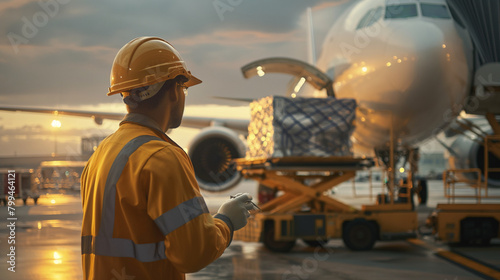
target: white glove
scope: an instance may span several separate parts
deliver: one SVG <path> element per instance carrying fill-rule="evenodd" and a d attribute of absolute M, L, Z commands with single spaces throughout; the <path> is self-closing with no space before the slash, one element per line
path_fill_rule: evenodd
<path fill-rule="evenodd" d="M 248 202 L 252 201 L 252 197 L 248 193 L 238 194 L 234 196 L 229 200 L 220 206 L 218 213 L 225 216 L 229 218 L 233 226 L 233 231 L 239 230 L 247 224 L 247 219 L 250 215 L 249 210 L 253 209 L 253 204 Z"/>

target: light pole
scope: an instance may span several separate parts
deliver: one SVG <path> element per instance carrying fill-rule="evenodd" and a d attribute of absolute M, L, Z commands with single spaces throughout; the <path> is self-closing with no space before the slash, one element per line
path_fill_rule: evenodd
<path fill-rule="evenodd" d="M 57 129 L 61 127 L 61 122 L 58 120 L 54 119 L 51 124 L 54 129 L 54 149 L 53 158 L 57 153 Z"/>

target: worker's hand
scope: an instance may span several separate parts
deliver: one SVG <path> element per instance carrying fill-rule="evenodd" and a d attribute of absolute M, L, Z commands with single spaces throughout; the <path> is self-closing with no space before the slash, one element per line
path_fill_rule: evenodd
<path fill-rule="evenodd" d="M 247 192 L 242 194 L 238 194 L 234 196 L 226 202 L 219 208 L 218 213 L 224 215 L 230 219 L 232 224 L 235 231 L 240 229 L 247 224 L 247 219 L 250 215 L 249 210 L 253 209 L 253 203 L 247 203 L 253 199 Z"/>

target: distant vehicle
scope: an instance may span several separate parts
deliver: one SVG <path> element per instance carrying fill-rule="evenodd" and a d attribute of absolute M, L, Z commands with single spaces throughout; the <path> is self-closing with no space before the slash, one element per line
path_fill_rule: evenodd
<path fill-rule="evenodd" d="M 34 184 L 32 184 L 34 178 L 33 169 L 0 169 L 0 191 L 1 189 L 0 201 L 5 205 L 7 205 L 8 196 L 9 188 L 9 176 L 12 180 L 15 187 L 14 197 L 17 199 L 20 198 L 23 200 L 23 204 L 26 205 L 28 197 L 34 199 L 34 203 L 36 206 L 39 196 L 40 196 L 38 190 Z"/>
<path fill-rule="evenodd" d="M 37 169 L 35 173 L 33 185 L 34 184 L 38 190 L 46 192 L 55 193 L 78 191 L 80 190 L 80 176 L 86 164 L 86 161 L 43 161 Z"/>

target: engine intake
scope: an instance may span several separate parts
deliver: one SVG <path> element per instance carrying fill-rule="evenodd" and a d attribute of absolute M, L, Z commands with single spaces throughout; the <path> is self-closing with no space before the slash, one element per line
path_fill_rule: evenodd
<path fill-rule="evenodd" d="M 481 174 L 484 174 L 485 166 L 485 151 L 483 145 L 470 139 L 470 138 L 464 136 L 460 136 L 452 143 L 451 148 L 455 153 L 454 155 L 450 155 L 449 162 L 451 169 L 465 169 L 478 168 L 481 170 Z M 489 172 L 488 177 L 488 187 L 500 188 L 500 172 Z M 490 168 L 500 168 L 500 159 L 490 152 L 488 155 L 488 164 Z M 477 180 L 475 173 L 466 173 L 462 176 L 469 180 Z"/>
<path fill-rule="evenodd" d="M 244 142 L 240 139 L 238 134 L 232 130 L 224 127 L 207 127 L 200 132 L 193 140 L 190 145 L 189 151 L 189 155 L 192 161 L 198 183 L 201 189 L 212 192 L 219 192 L 227 190 L 233 187 L 240 182 L 241 176 L 232 160 L 236 158 L 244 157 L 246 149 Z"/>

